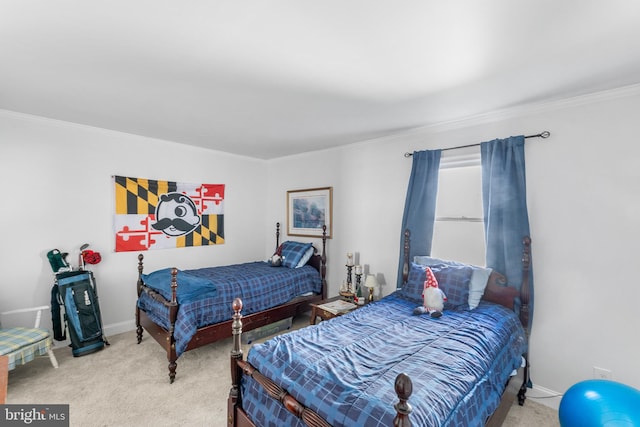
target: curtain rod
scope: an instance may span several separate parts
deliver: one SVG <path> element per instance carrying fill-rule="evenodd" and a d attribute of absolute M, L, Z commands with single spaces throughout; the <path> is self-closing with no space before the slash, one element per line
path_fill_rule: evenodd
<path fill-rule="evenodd" d="M 543 132 L 533 135 L 529 135 L 524 137 L 525 139 L 530 138 L 542 138 L 544 139 L 549 137 L 551 132 L 547 131 L 543 131 Z M 441 149 L 441 151 L 444 151 L 458 149 L 471 147 L 480 145 L 480 143 L 474 143 L 476 144 L 471 144 L 446 148 Z M 405 152 L 404 156 L 408 158 L 412 156 L 414 154 L 407 152 Z"/>

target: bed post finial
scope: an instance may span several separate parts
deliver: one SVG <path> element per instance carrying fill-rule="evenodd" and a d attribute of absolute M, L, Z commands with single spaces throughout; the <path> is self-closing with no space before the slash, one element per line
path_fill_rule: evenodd
<path fill-rule="evenodd" d="M 408 282 L 409 271 L 410 259 L 410 233 L 409 229 L 405 229 L 404 234 L 403 258 L 403 267 L 402 274 L 403 284 Z"/>
<path fill-rule="evenodd" d="M 143 266 L 143 262 L 144 256 L 141 252 L 138 256 L 138 273 L 137 288 L 137 292 L 139 298 L 140 296 L 142 291 L 143 279 L 142 281 Z"/>
<path fill-rule="evenodd" d="M 276 245 L 275 250 L 276 252 L 279 246 L 280 230 L 280 222 L 277 222 L 276 225 Z"/>
<path fill-rule="evenodd" d="M 412 393 L 412 382 L 408 375 L 401 373 L 397 377 L 395 383 L 395 390 L 400 402 L 394 405 L 397 412 L 397 414 L 393 422 L 393 427 L 411 427 L 412 425 L 409 415 L 412 411 L 412 406 L 407 402 Z"/>
<path fill-rule="evenodd" d="M 178 269 L 174 267 L 171 270 L 171 285 L 170 285 L 172 292 L 172 297 L 171 302 L 176 304 L 177 300 L 177 277 Z"/>
<path fill-rule="evenodd" d="M 527 343 L 529 343 L 530 329 L 530 311 L 529 307 L 530 299 L 531 248 L 531 240 L 530 236 L 523 236 L 522 272 L 522 281 L 520 289 L 520 320 L 524 328 Z M 529 362 L 528 358 L 529 350 L 529 344 L 525 353 L 524 352 L 525 363 L 523 377 L 523 382 L 517 395 L 519 405 L 522 406 L 526 398 L 526 393 L 527 389 L 530 385 Z"/>
<path fill-rule="evenodd" d="M 527 334 L 527 340 L 529 333 L 529 326 L 530 314 L 529 310 L 530 294 L 530 275 L 531 253 L 531 238 L 528 236 L 523 236 L 522 270 L 523 273 L 520 294 L 521 307 L 520 312 L 521 321 Z"/>
<path fill-rule="evenodd" d="M 231 372 L 231 387 L 228 399 L 228 413 L 230 416 L 228 420 L 228 425 L 232 427 L 236 425 L 231 416 L 232 413 L 235 417 L 236 408 L 240 400 L 240 388 L 241 368 L 238 364 L 238 361 L 242 361 L 243 355 L 241 347 L 242 317 L 241 311 L 243 306 L 241 298 L 235 298 L 232 304 L 232 309 L 234 313 L 232 317 L 232 334 L 233 338 L 232 349 L 230 354 Z"/>
<path fill-rule="evenodd" d="M 327 294 L 326 271 L 326 249 L 327 231 L 327 227 L 325 223 L 322 228 L 322 245 L 321 262 L 320 271 L 323 283 L 322 290 L 322 298 L 325 299 L 327 298 Z"/>
<path fill-rule="evenodd" d="M 234 298 L 232 305 L 233 314 L 232 319 L 232 334 L 233 338 L 232 355 L 238 354 L 242 355 L 242 350 L 240 344 L 241 340 L 240 340 L 242 332 L 242 317 L 241 311 L 243 307 L 243 301 L 239 298 Z"/>
<path fill-rule="evenodd" d="M 141 252 L 138 256 L 138 270 L 137 291 L 138 299 L 141 295 L 143 290 L 143 285 L 144 283 L 142 279 L 143 267 L 143 262 L 144 256 Z M 140 318 L 140 307 L 136 304 L 135 314 L 136 322 L 136 327 L 137 343 L 140 344 L 142 340 L 143 329 L 141 325 Z"/>

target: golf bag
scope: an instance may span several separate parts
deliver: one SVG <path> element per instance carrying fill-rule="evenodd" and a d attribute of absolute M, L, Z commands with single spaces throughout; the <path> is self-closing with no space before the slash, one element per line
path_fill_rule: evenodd
<path fill-rule="evenodd" d="M 102 350 L 107 342 L 103 335 L 102 322 L 95 281 L 92 271 L 78 270 L 55 273 L 56 281 L 52 290 L 52 306 L 58 305 L 64 308 L 64 325 L 69 333 L 73 357 L 76 357 Z M 54 314 L 54 337 L 59 340 L 66 340 L 66 334 L 61 330 L 63 327 L 59 317 L 59 309 L 57 322 Z"/>

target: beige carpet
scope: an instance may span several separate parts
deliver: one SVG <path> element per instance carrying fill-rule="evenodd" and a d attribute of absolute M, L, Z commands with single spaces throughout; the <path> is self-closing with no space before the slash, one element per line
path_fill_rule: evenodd
<path fill-rule="evenodd" d="M 72 357 L 70 348 L 64 347 L 54 350 L 61 367 L 54 369 L 46 356 L 10 372 L 6 404 L 70 404 L 70 425 L 84 427 L 103 426 L 226 426 L 226 400 L 230 386 L 229 367 L 229 352 L 232 344 L 229 339 L 183 354 L 178 361 L 176 381 L 170 385 L 168 380 L 166 355 L 155 341 L 146 334 L 141 345 L 136 345 L 135 331 L 108 337 L 111 345 L 97 353 L 76 358 Z M 504 425 L 508 427 L 558 426 L 557 412 L 528 398 L 523 407 L 514 404 Z M 308 316 L 294 319 L 294 327 L 302 327 L 308 324 Z M 245 353 L 249 347 L 244 346 Z"/>

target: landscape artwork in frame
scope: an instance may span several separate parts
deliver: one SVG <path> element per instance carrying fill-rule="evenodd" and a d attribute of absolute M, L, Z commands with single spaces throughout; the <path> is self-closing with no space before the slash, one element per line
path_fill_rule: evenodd
<path fill-rule="evenodd" d="M 332 187 L 326 187 L 324 188 L 318 188 L 299 190 L 292 190 L 287 192 L 287 223 L 288 225 L 287 234 L 293 236 L 322 237 L 323 229 L 323 225 L 326 225 L 327 238 L 331 238 L 332 208 Z"/>

